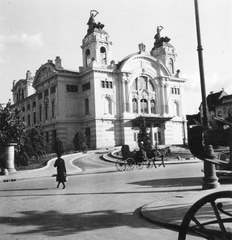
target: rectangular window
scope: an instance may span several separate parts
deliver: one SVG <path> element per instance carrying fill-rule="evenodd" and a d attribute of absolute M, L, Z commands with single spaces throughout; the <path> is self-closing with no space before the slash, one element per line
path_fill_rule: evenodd
<path fill-rule="evenodd" d="M 49 132 L 46 132 L 46 142 L 50 141 L 49 140 Z"/>
<path fill-rule="evenodd" d="M 44 97 L 47 97 L 48 95 L 48 90 L 47 88 L 44 92 Z"/>
<path fill-rule="evenodd" d="M 45 118 L 47 121 L 48 117 L 48 103 L 45 103 Z"/>
<path fill-rule="evenodd" d="M 82 85 L 82 90 L 85 91 L 90 89 L 90 82 L 87 83 Z"/>
<path fill-rule="evenodd" d="M 39 121 L 42 121 L 42 106 L 39 106 Z"/>
<path fill-rule="evenodd" d="M 112 89 L 113 87 L 113 83 L 110 81 L 101 81 L 101 87 L 104 88 L 108 88 Z"/>
<path fill-rule="evenodd" d="M 52 117 L 56 116 L 55 115 L 55 101 L 53 101 L 52 104 Z"/>
<path fill-rule="evenodd" d="M 139 134 L 135 133 L 134 134 L 134 141 L 137 142 L 137 135 Z"/>
<path fill-rule="evenodd" d="M 91 131 L 90 128 L 86 128 L 85 131 L 86 136 L 87 140 L 87 146 L 90 147 Z"/>
<path fill-rule="evenodd" d="M 50 94 L 52 94 L 56 92 L 56 86 L 52 86 L 50 89 Z"/>
<path fill-rule="evenodd" d="M 227 111 L 226 107 L 223 107 L 223 114 L 226 115 Z"/>
<path fill-rule="evenodd" d="M 34 111 L 33 116 L 34 121 L 33 121 L 35 125 L 36 123 L 36 111 L 35 113 Z"/>
<path fill-rule="evenodd" d="M 85 99 L 85 115 L 88 115 L 89 113 L 89 99 Z"/>
<path fill-rule="evenodd" d="M 42 99 L 42 92 L 39 92 L 38 95 L 38 99 Z"/>
<path fill-rule="evenodd" d="M 222 111 L 218 111 L 217 114 L 218 117 L 222 117 Z"/>
<path fill-rule="evenodd" d="M 66 85 L 66 88 L 67 92 L 78 92 L 78 86 L 76 85 Z"/>
<path fill-rule="evenodd" d="M 28 126 L 30 126 L 30 114 L 28 114 Z"/>

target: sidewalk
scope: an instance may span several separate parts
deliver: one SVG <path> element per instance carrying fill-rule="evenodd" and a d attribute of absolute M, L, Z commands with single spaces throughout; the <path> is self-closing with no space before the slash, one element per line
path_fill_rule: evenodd
<path fill-rule="evenodd" d="M 231 185 L 221 185 L 221 187 L 216 189 L 196 191 L 180 192 L 181 193 L 169 197 L 169 198 L 156 201 L 149 203 L 145 205 L 141 208 L 141 213 L 144 218 L 154 223 L 161 225 L 165 227 L 172 228 L 179 230 L 179 228 L 185 215 L 191 206 L 197 201 L 203 197 L 209 194 L 222 191 L 232 191 Z M 230 205 L 230 212 L 232 212 L 232 205 Z M 202 217 L 203 218 L 206 216 L 203 212 Z"/>
<path fill-rule="evenodd" d="M 12 181 L 16 181 L 20 179 L 26 179 L 44 177 L 54 177 L 56 174 L 56 170 L 54 167 L 54 163 L 57 158 L 56 157 L 50 160 L 49 160 L 46 166 L 42 168 L 32 170 L 18 171 L 11 173 L 10 173 L 7 175 L 0 175 L 0 181 L 7 182 Z M 82 157 L 86 155 L 87 154 L 78 153 L 74 153 L 76 154 L 65 155 L 61 157 L 65 160 L 66 165 L 66 169 L 69 177 L 69 175 L 71 175 L 76 174 L 82 171 L 81 169 L 72 164 L 72 161 L 80 157 Z"/>

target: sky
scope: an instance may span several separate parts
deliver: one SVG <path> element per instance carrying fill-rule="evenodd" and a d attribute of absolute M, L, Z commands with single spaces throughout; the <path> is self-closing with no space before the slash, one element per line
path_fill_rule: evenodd
<path fill-rule="evenodd" d="M 110 36 L 112 43 L 112 58 L 117 62 L 129 55 L 138 52 L 138 44 L 142 42 L 146 45 L 146 51 L 149 53 L 153 46 L 157 26 L 164 26 L 160 36 L 166 36 L 171 39 L 170 43 L 174 46 L 177 54 L 176 68 L 181 70 L 181 77 L 186 78 L 185 89 L 185 100 L 186 114 L 194 114 L 198 112 L 198 108 L 201 102 L 201 89 L 198 57 L 194 0 L 167 0 L 163 1 L 157 0 L 0 0 L 0 103 L 5 103 L 12 98 L 12 86 L 13 80 L 25 79 L 27 70 L 30 70 L 33 77 L 37 69 L 49 60 L 55 60 L 56 56 L 61 56 L 63 68 L 77 71 L 82 64 L 82 40 L 87 32 L 87 24 L 90 14 L 90 10 L 96 10 L 100 13 L 95 18 L 96 22 L 100 22 L 105 25 L 104 29 Z M 218 92 L 223 88 L 227 94 L 232 94 L 232 0 L 198 0 L 201 37 L 206 91 L 207 96 L 211 91 Z"/>

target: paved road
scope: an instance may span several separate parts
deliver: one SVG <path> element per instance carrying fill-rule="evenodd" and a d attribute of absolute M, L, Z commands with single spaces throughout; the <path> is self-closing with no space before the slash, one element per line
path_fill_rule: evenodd
<path fill-rule="evenodd" d="M 174 165 L 149 170 L 145 169 L 141 170 L 135 170 L 131 172 L 117 172 L 114 165 L 107 163 L 106 165 L 96 161 L 96 159 L 93 155 L 92 158 L 79 159 L 80 163 L 86 162 L 85 172 L 69 177 L 66 189 L 57 189 L 54 177 L 49 177 L 11 182 L 0 183 L 0 196 L 1 200 L 0 209 L 1 214 L 0 221 L 0 239 L 62 239 L 79 239 L 83 240 L 94 239 L 110 239 L 137 240 L 141 239 L 152 240 L 156 239 L 169 240 L 177 239 L 178 233 L 153 224 L 143 219 L 140 215 L 140 208 L 147 203 L 164 199 L 172 195 L 177 195 L 184 191 L 193 191 L 201 189 L 201 179 L 203 175 L 201 171 L 202 163 Z M 99 169 L 93 171 L 91 165 Z"/>

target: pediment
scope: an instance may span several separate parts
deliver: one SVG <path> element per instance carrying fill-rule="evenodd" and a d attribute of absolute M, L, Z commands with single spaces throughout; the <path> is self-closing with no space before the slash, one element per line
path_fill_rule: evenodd
<path fill-rule="evenodd" d="M 50 64 L 46 64 L 42 66 L 41 66 L 39 70 L 37 70 L 36 74 L 34 79 L 33 86 L 35 86 L 45 81 L 49 78 L 56 73 L 55 67 Z"/>
<path fill-rule="evenodd" d="M 162 62 L 161 62 L 156 58 L 152 56 L 147 53 L 143 54 L 138 54 L 131 55 L 124 59 L 123 60 L 120 66 L 120 71 L 123 72 L 134 72 L 139 70 L 139 69 L 143 72 L 150 72 L 154 76 L 160 75 L 161 76 L 166 76 L 170 75 L 167 69 L 163 64 Z"/>

